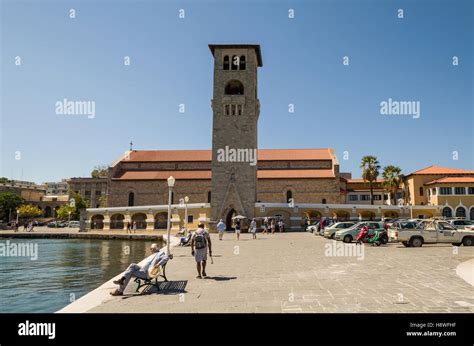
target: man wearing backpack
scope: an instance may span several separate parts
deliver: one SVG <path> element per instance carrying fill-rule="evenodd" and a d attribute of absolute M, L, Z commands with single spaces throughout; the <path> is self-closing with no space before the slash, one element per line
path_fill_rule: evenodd
<path fill-rule="evenodd" d="M 198 276 L 196 277 L 199 279 L 207 277 L 206 270 L 207 254 L 207 250 L 209 247 L 209 253 L 212 258 L 212 252 L 211 241 L 209 233 L 205 230 L 203 224 L 199 224 L 198 229 L 195 233 L 192 238 L 191 245 L 192 254 L 195 258 L 197 265 Z"/>

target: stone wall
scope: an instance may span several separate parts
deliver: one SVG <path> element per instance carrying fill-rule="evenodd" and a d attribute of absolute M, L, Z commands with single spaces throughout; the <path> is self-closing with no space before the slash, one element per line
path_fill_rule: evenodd
<path fill-rule="evenodd" d="M 272 203 L 286 203 L 286 192 L 290 190 L 295 203 L 322 203 L 322 199 L 326 199 L 326 203 L 338 204 L 339 203 L 344 203 L 344 197 L 341 193 L 339 180 L 335 178 L 319 179 L 262 179 L 258 180 L 257 201 Z"/>
<path fill-rule="evenodd" d="M 166 180 L 123 181 L 121 180 L 111 180 L 109 184 L 108 207 L 122 207 L 128 205 L 128 197 L 130 192 L 134 192 L 134 206 L 157 205 L 163 205 L 168 204 L 168 186 Z M 188 196 L 190 199 L 190 203 L 207 203 L 208 193 L 211 189 L 211 184 L 210 180 L 177 180 L 174 189 L 174 203 L 179 203 L 179 199 Z"/>

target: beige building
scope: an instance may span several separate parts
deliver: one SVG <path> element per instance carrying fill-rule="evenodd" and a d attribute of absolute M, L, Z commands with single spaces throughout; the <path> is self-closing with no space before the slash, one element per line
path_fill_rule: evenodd
<path fill-rule="evenodd" d="M 346 179 L 345 198 L 345 203 L 354 204 L 367 205 L 371 204 L 370 191 L 370 187 L 368 182 L 361 179 Z M 389 205 L 393 204 L 393 197 L 389 191 L 384 186 L 384 179 L 377 179 L 377 181 L 373 183 L 373 189 L 374 205 Z M 396 203 L 398 205 L 403 203 L 404 194 L 401 186 L 395 197 Z"/>
<path fill-rule="evenodd" d="M 410 205 L 425 205 L 429 203 L 430 192 L 428 187 L 425 184 L 447 177 L 474 177 L 474 171 L 468 170 L 444 167 L 436 166 L 430 166 L 411 173 L 406 177 L 407 183 L 407 188 Z"/>
<path fill-rule="evenodd" d="M 88 203 L 91 208 L 97 208 L 101 206 L 101 198 L 106 202 L 108 183 L 108 178 L 75 178 L 68 179 L 67 183 L 70 190 L 81 194 Z"/>
<path fill-rule="evenodd" d="M 474 220 L 474 174 L 473 176 L 453 177 L 448 176 L 425 183 L 424 186 L 427 196 L 428 204 L 433 205 L 442 206 L 442 215 L 446 217 L 459 217 Z"/>

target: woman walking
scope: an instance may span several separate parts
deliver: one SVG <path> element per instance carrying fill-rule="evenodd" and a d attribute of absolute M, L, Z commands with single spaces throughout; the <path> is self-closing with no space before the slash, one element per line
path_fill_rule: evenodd
<path fill-rule="evenodd" d="M 250 232 L 252 233 L 254 241 L 256 239 L 257 225 L 255 218 L 253 219 L 252 220 L 250 226 Z"/>
<path fill-rule="evenodd" d="M 275 221 L 273 218 L 271 221 L 271 233 L 273 234 L 275 233 L 275 229 L 276 225 L 275 226 Z"/>
<path fill-rule="evenodd" d="M 268 217 L 265 217 L 263 224 L 263 230 L 262 234 L 267 234 L 268 232 Z"/>

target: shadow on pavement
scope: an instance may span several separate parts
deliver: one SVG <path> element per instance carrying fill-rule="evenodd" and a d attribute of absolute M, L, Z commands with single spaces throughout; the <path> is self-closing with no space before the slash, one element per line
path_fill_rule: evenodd
<path fill-rule="evenodd" d="M 209 276 L 204 279 L 206 280 L 210 280 L 221 281 L 225 281 L 237 279 L 237 277 L 233 277 L 219 276 Z"/>
<path fill-rule="evenodd" d="M 122 299 L 126 299 L 138 296 L 145 295 L 153 294 L 174 295 L 188 292 L 185 289 L 187 285 L 188 281 L 186 280 L 177 281 L 159 282 L 159 289 L 155 286 L 152 285 L 144 289 L 139 293 L 130 294 L 122 297 Z"/>

